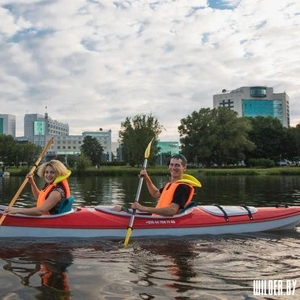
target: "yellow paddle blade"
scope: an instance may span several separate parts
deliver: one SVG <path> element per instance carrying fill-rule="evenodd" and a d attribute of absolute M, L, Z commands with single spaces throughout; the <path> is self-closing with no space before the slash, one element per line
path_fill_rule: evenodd
<path fill-rule="evenodd" d="M 194 176 L 187 174 L 183 174 L 183 180 L 186 180 L 190 182 L 186 182 L 196 187 L 202 187 L 202 185 Z"/>
<path fill-rule="evenodd" d="M 147 147 L 145 151 L 144 157 L 146 158 L 144 159 L 148 159 L 150 155 L 151 146 L 153 139 L 154 138 L 152 138 Z"/>
<path fill-rule="evenodd" d="M 130 237 L 132 232 L 132 228 L 128 228 L 127 231 L 126 237 L 124 242 L 124 246 L 127 246 L 129 242 Z"/>

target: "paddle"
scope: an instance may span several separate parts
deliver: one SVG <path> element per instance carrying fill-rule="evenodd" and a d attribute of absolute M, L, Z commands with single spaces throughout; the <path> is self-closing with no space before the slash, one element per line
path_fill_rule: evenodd
<path fill-rule="evenodd" d="M 128 227 L 126 237 L 124 243 L 125 246 L 128 245 L 131 234 L 133 229 L 133 225 L 136 211 L 136 209 L 133 209 L 133 210 Z M 147 165 L 147 161 L 150 155 L 151 143 L 152 145 L 153 138 L 148 145 L 145 151 L 144 158 L 143 169 L 145 170 Z M 143 177 L 140 177 L 137 191 L 135 199 L 135 202 L 138 202 L 143 182 Z"/>
<path fill-rule="evenodd" d="M 30 173 L 33 173 L 44 156 L 52 144 L 54 139 L 54 137 L 52 137 L 48 142 L 41 153 L 34 165 L 30 171 Z M 29 179 L 29 178 L 26 177 L 22 184 L 13 198 L 10 203 L 8 207 L 12 207 L 15 203 L 22 191 L 26 185 Z M 7 214 L 3 214 L 0 220 L 0 226 L 1 226 Z"/>

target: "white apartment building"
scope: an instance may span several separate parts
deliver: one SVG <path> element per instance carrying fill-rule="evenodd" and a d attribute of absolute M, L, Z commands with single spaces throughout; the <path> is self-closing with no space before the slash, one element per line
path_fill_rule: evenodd
<path fill-rule="evenodd" d="M 98 131 L 87 131 L 82 133 L 82 135 L 69 135 L 69 125 L 52 119 L 46 114 L 45 115 L 37 114 L 26 114 L 24 118 L 24 138 L 29 140 L 35 144 L 44 147 L 51 137 L 55 137 L 53 143 L 47 153 L 48 156 L 66 155 L 64 156 L 73 155 L 79 155 L 81 152 L 81 148 L 85 136 L 92 136 L 98 140 L 103 148 L 106 161 L 112 161 L 112 153 L 111 130 L 104 131 L 102 128 Z"/>

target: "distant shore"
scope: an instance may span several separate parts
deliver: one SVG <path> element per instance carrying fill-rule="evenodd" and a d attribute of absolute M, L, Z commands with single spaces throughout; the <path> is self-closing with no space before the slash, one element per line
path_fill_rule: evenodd
<path fill-rule="evenodd" d="M 203 176 L 226 176 L 230 175 L 237 176 L 247 175 L 251 176 L 264 175 L 300 175 L 300 167 L 290 166 L 292 167 L 286 166 L 287 167 L 264 168 L 195 168 L 187 169 L 186 173 L 192 175 L 196 177 Z M 128 175 L 137 176 L 141 168 L 136 167 L 122 166 L 101 166 L 97 169 L 93 167 L 88 168 L 84 171 L 72 170 L 72 175 L 79 176 L 119 176 Z M 154 175 L 164 176 L 170 174 L 166 166 L 159 166 L 151 167 L 151 166 L 147 168 L 148 173 L 153 176 Z M 15 167 L 11 167 L 7 170 L 10 174 L 10 176 L 25 176 L 29 172 L 31 168 L 21 167 L 17 168 Z"/>

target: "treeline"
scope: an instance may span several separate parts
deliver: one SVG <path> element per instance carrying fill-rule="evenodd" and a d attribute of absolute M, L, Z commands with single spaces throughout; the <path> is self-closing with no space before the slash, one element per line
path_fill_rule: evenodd
<path fill-rule="evenodd" d="M 243 161 L 248 166 L 267 164 L 267 167 L 284 160 L 295 161 L 299 161 L 300 139 L 300 126 L 287 128 L 283 126 L 279 119 L 271 117 L 238 117 L 236 112 L 223 108 L 216 109 L 201 109 L 197 112 L 194 112 L 186 118 L 181 120 L 179 131 L 181 138 L 181 142 L 183 146 L 182 150 L 193 163 L 200 163 L 209 166 L 215 165 L 220 166 L 226 166 L 234 164 L 238 164 Z"/>
<path fill-rule="evenodd" d="M 178 129 L 180 137 L 181 151 L 192 165 L 209 167 L 214 166 L 219 166 L 239 165 L 243 163 L 248 166 L 256 166 L 271 167 L 280 162 L 285 160 L 294 161 L 299 161 L 300 141 L 300 127 L 299 123 L 296 127 L 285 128 L 282 124 L 279 119 L 271 117 L 238 117 L 237 112 L 224 108 L 208 109 L 210 108 L 203 108 L 198 111 L 196 111 L 181 120 Z M 164 127 L 151 115 L 139 115 L 132 118 L 127 118 L 122 127 L 119 135 L 121 143 L 124 160 L 133 165 L 140 164 L 143 160 L 143 151 L 151 139 L 154 138 L 152 145 L 151 155 L 149 159 L 150 164 L 154 164 L 159 150 L 157 143 L 159 136 Z"/>
<path fill-rule="evenodd" d="M 187 157 L 189 164 L 199 167 L 224 166 L 245 164 L 247 166 L 254 166 L 271 167 L 280 162 L 287 161 L 299 162 L 300 157 L 300 123 L 295 127 L 285 128 L 279 119 L 271 117 L 238 117 L 237 113 L 226 108 L 211 109 L 203 108 L 180 120 L 178 130 L 181 146 L 181 153 Z M 128 117 L 122 122 L 119 137 L 120 147 L 119 151 L 121 164 L 128 164 L 132 166 L 141 165 L 144 159 L 144 152 L 149 142 L 153 138 L 150 155 L 148 159 L 149 165 L 155 165 L 160 150 L 158 146 L 159 135 L 165 129 L 152 114 L 145 114 Z M 30 142 L 21 144 L 14 140 L 12 136 L 0 135 L 0 161 L 7 165 L 15 164 L 17 166 L 22 162 L 31 165 L 42 149 Z M 96 138 L 88 136 L 84 140 L 81 149 L 81 155 L 77 157 L 58 158 L 73 167 L 84 170 L 88 165 L 99 166 L 104 162 L 108 162 L 102 146 Z M 163 153 L 165 160 L 174 153 Z M 115 159 L 114 164 L 118 163 Z"/>
<path fill-rule="evenodd" d="M 10 135 L 0 135 L 0 160 L 4 166 L 10 166 L 12 165 L 19 166 L 22 164 L 31 165 L 36 159 L 42 151 L 41 147 L 29 142 L 20 143 L 14 140 L 14 138 Z"/>

